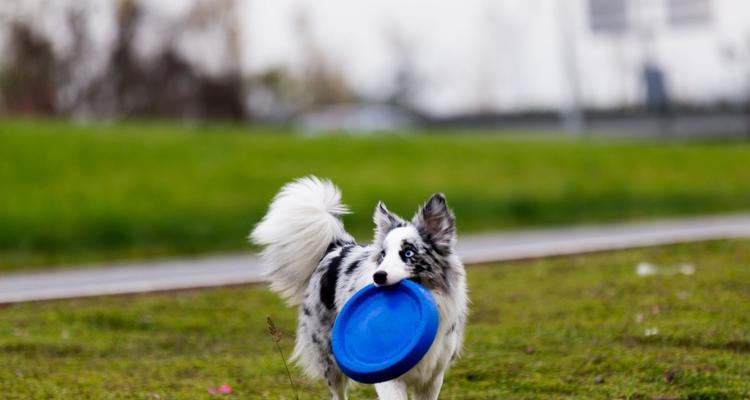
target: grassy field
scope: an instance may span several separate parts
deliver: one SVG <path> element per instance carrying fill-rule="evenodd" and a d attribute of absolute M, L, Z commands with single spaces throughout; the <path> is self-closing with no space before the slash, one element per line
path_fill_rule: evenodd
<path fill-rule="evenodd" d="M 393 211 L 409 215 L 433 192 L 443 191 L 457 212 L 459 229 L 464 232 L 524 226 L 581 223 L 742 210 L 750 209 L 750 168 L 744 168 L 750 158 L 750 144 L 708 144 L 608 143 L 570 139 L 524 140 L 495 135 L 413 135 L 301 137 L 278 131 L 220 124 L 193 127 L 171 123 L 123 123 L 108 125 L 83 125 L 60 121 L 0 121 L 0 270 L 97 260 L 247 249 L 245 237 L 281 184 L 295 177 L 311 174 L 332 178 L 344 190 L 344 198 L 355 213 L 345 218 L 346 225 L 359 237 L 368 238 L 371 231 L 371 213 L 377 199 L 383 199 Z"/>
<path fill-rule="evenodd" d="M 718 399 L 746 399 L 750 394 L 750 330 L 750 240 L 696 244 L 469 268 L 472 303 L 464 356 L 450 372 L 441 399 L 527 398 Z M 284 307 L 279 299 L 261 286 L 154 295 L 89 299 L 8 306 L 0 310 L 0 395 L 3 399 L 52 398 L 91 398 L 190 399 L 209 397 L 208 388 L 227 383 L 234 392 L 225 398 L 293 398 L 282 363 L 266 330 L 265 318 L 270 315 L 285 334 L 281 343 L 285 353 L 290 354 L 296 313 Z M 665 267 L 688 262 L 696 268 L 693 275 L 637 276 L 634 269 L 641 260 Z M 296 368 L 291 371 L 303 399 L 325 398 L 326 390 L 320 383 L 304 379 Z M 351 399 L 374 398 L 374 393 L 369 386 L 357 386 Z"/>

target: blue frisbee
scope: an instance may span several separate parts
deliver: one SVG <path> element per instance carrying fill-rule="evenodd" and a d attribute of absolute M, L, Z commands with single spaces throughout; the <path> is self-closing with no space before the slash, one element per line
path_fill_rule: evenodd
<path fill-rule="evenodd" d="M 340 368 L 347 376 L 361 383 L 376 383 L 391 380 L 407 372 L 419 362 L 429 349 L 436 336 L 439 320 L 438 310 L 433 297 L 428 290 L 413 281 L 405 280 L 393 286 L 377 287 L 371 284 L 358 291 L 344 306 L 334 324 L 332 338 L 332 348 L 334 356 Z"/>

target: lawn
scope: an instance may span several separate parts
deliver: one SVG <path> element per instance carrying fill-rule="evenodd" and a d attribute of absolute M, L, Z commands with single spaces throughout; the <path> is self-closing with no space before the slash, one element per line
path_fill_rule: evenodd
<path fill-rule="evenodd" d="M 468 272 L 472 301 L 464 356 L 449 373 L 441 399 L 519 398 L 744 399 L 750 396 L 750 254 L 750 241 L 722 241 L 486 266 L 471 267 Z M 290 353 L 295 322 L 295 311 L 285 308 L 280 300 L 260 285 L 179 293 L 87 299 L 7 306 L 0 310 L 0 397 L 6 399 L 49 398 L 93 398 L 187 399 L 210 398 L 208 388 L 227 383 L 233 391 L 222 398 L 293 398 L 282 363 L 266 330 L 265 318 L 270 315 L 285 334 L 281 343 L 286 355 Z M 635 266 L 643 260 L 665 268 L 688 262 L 695 268 L 692 275 L 637 276 Z M 327 390 L 319 383 L 303 379 L 296 368 L 291 371 L 303 399 L 325 398 Z M 371 387 L 359 386 L 352 393 L 351 399 L 374 398 Z"/>
<path fill-rule="evenodd" d="M 392 210 L 409 216 L 432 192 L 444 191 L 458 216 L 458 226 L 462 232 L 544 225 L 568 224 L 750 210 L 750 144 L 693 143 L 673 144 L 593 141 L 568 138 L 539 140 L 490 133 L 463 135 L 434 134 L 305 137 L 278 130 L 238 125 L 218 124 L 192 126 L 166 122 L 98 124 L 85 125 L 61 121 L 0 120 L 0 271 L 44 265 L 248 249 L 245 237 L 279 187 L 292 178 L 312 174 L 331 178 L 344 190 L 344 199 L 355 212 L 344 220 L 357 237 L 368 237 L 372 229 L 371 212 L 378 198 L 384 200 Z"/>

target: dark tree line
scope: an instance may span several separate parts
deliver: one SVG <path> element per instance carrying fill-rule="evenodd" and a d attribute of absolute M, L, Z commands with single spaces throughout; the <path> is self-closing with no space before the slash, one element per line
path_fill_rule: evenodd
<path fill-rule="evenodd" d="M 398 60 L 393 94 L 371 98 L 356 92 L 344 76 L 342 66 L 328 58 L 324 50 L 313 39 L 313 27 L 303 6 L 292 21 L 296 30 L 298 50 L 302 61 L 297 67 L 277 67 L 250 75 L 242 66 L 242 51 L 251 46 L 241 44 L 238 0 L 194 0 L 187 13 L 167 18 L 156 16 L 146 0 L 115 0 L 113 12 L 114 37 L 103 45 L 94 38 L 90 28 L 92 19 L 97 17 L 84 2 L 51 12 L 63 12 L 59 28 L 65 31 L 71 42 L 62 52 L 56 39 L 35 26 L 44 10 L 38 10 L 25 17 L 21 15 L 0 16 L 0 23 L 7 23 L 10 46 L 0 61 L 0 114 L 53 115 L 93 119 L 139 118 L 214 119 L 263 119 L 284 120 L 319 106 L 355 102 L 384 102 L 408 109 L 412 109 L 421 85 L 412 58 L 413 45 L 402 35 L 388 31 L 389 42 Z M 202 55 L 200 47 L 191 47 L 190 38 L 206 33 L 211 43 L 226 50 Z M 145 57 L 138 42 L 144 37 L 159 44 Z M 208 72 L 195 60 L 221 66 L 220 71 Z"/>
<path fill-rule="evenodd" d="M 232 13 L 234 2 L 197 3 L 187 21 L 179 21 L 165 30 L 169 33 L 165 44 L 157 54 L 146 60 L 139 57 L 135 48 L 135 36 L 144 19 L 144 10 L 135 1 L 120 1 L 116 11 L 117 33 L 110 50 L 103 73 L 74 88 L 69 87 L 85 58 L 91 56 L 84 27 L 84 15 L 80 9 L 70 9 L 66 19 L 73 42 L 68 55 L 55 55 L 51 41 L 34 30 L 32 23 L 20 20 L 12 20 L 10 31 L 10 52 L 7 56 L 8 61 L 0 73 L 1 108 L 9 114 L 79 115 L 110 118 L 125 117 L 158 117 L 205 119 L 209 118 L 236 119 L 248 117 L 244 104 L 245 84 L 239 67 L 237 54 L 224 61 L 226 68 L 221 74 L 213 75 L 201 71 L 179 54 L 170 36 L 177 37 L 182 29 L 214 19 L 216 13 Z M 236 43 L 236 32 L 230 23 L 224 27 L 225 39 L 231 43 Z"/>

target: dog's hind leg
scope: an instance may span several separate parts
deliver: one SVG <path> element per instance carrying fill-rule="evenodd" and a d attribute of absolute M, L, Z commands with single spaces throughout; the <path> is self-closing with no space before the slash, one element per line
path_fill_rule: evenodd
<path fill-rule="evenodd" d="M 426 386 L 420 387 L 415 388 L 413 396 L 414 400 L 437 400 L 442 386 L 443 380 L 443 375 L 442 373 Z"/>
<path fill-rule="evenodd" d="M 348 378 L 340 371 L 336 365 L 329 365 L 326 367 L 325 376 L 326 382 L 332 395 L 333 400 L 347 400 L 347 394 Z"/>
<path fill-rule="evenodd" d="M 386 381 L 388 382 L 379 383 L 374 385 L 377 393 L 380 400 L 408 400 L 408 393 L 406 385 L 402 382 L 396 381 Z"/>

